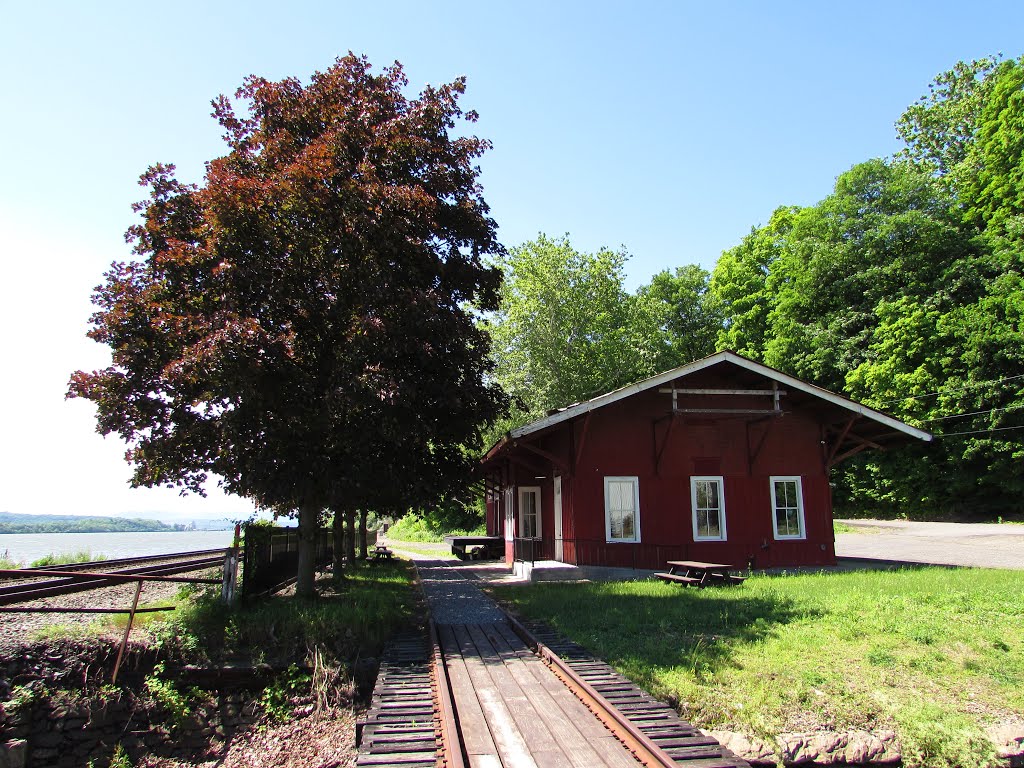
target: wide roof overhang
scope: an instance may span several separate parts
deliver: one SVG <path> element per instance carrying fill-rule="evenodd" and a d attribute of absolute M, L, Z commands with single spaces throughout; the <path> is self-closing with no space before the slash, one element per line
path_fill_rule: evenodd
<path fill-rule="evenodd" d="M 724 366 L 731 366 L 730 378 L 737 388 L 764 386 L 765 382 L 775 382 L 786 390 L 786 409 L 809 411 L 834 430 L 835 446 L 832 454 L 833 464 L 866 448 L 883 449 L 919 440 L 927 442 L 933 439 L 930 433 L 907 424 L 887 414 L 749 359 L 731 351 L 723 351 L 583 402 L 574 404 L 510 431 L 489 450 L 483 460 L 484 464 L 495 458 L 510 446 L 537 438 L 558 425 L 650 389 L 679 384 L 680 380 L 697 373 L 714 371 Z"/>

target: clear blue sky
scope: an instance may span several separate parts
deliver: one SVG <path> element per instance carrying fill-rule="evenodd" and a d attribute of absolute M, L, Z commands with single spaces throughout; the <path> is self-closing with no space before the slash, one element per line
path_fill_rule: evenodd
<path fill-rule="evenodd" d="M 694 261 L 710 268 L 720 254 L 782 204 L 811 204 L 828 194 L 837 175 L 860 161 L 898 150 L 893 123 L 936 74 L 959 61 L 993 53 L 1022 55 L 1024 3 L 700 3 L 681 2 L 421 3 L 3 3 L 0 58 L 5 79 L 0 137 L 0 316 L 3 370 L 0 376 L 0 512 L 159 512 L 165 517 L 242 514 L 248 505 L 221 497 L 181 500 L 171 491 L 129 491 L 121 443 L 95 435 L 90 405 L 62 400 L 70 371 L 105 365 L 105 350 L 84 338 L 90 293 L 110 261 L 128 256 L 122 233 L 134 220 L 129 204 L 143 196 L 136 177 L 153 161 L 176 162 L 183 180 L 201 181 L 204 161 L 223 152 L 218 126 L 209 116 L 212 97 L 234 91 L 246 75 L 307 77 L 351 49 L 379 67 L 398 59 L 405 65 L 412 91 L 465 74 L 469 84 L 463 104 L 481 113 L 474 131 L 495 143 L 482 165 L 485 194 L 506 245 L 518 244 L 540 233 L 569 234 L 579 249 L 624 246 L 633 256 L 628 268 L 630 288 L 647 281 L 654 272 Z"/>

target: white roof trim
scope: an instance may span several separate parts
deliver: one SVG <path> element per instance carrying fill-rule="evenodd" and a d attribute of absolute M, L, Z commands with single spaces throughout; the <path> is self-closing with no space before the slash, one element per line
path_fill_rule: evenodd
<path fill-rule="evenodd" d="M 510 431 L 510 438 L 519 438 L 618 401 L 648 389 L 668 383 L 676 379 L 702 370 L 722 362 L 728 362 L 764 376 L 794 389 L 813 395 L 861 416 L 883 424 L 912 437 L 925 441 L 932 441 L 932 434 L 908 425 L 897 419 L 824 389 L 798 379 L 729 351 L 722 351 L 694 362 L 676 368 L 581 403 L 570 406 L 554 414 Z"/>

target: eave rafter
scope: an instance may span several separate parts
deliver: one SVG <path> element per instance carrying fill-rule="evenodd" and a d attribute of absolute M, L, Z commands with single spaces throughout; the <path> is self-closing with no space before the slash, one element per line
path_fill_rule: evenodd
<path fill-rule="evenodd" d="M 568 463 L 560 457 L 528 442 L 522 441 L 515 441 L 511 444 L 513 448 L 521 448 L 533 453 L 551 462 L 561 473 L 566 475 L 570 474 L 570 469 Z"/>
<path fill-rule="evenodd" d="M 834 439 L 829 440 L 828 454 L 826 460 L 826 466 L 829 470 L 846 459 L 864 450 L 871 449 L 886 451 L 885 446 L 857 434 L 853 430 L 854 425 L 861 417 L 857 414 L 853 414 L 841 425 L 832 425 L 826 429 L 826 436 L 836 435 Z"/>

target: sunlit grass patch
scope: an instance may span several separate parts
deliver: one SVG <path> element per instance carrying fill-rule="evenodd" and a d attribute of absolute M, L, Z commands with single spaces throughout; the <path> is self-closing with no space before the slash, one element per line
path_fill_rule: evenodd
<path fill-rule="evenodd" d="M 72 552 L 58 553 L 50 553 L 31 562 L 31 567 L 55 566 L 60 565 L 74 564 L 93 561 L 103 561 L 107 559 L 106 555 L 101 553 L 93 554 L 90 549 L 85 549 Z"/>
<path fill-rule="evenodd" d="M 24 565 L 21 561 L 16 560 L 11 557 L 8 549 L 5 549 L 0 555 L 0 569 L 11 570 L 21 569 Z"/>
<path fill-rule="evenodd" d="M 426 547 L 413 543 L 402 541 L 390 542 L 391 548 L 399 551 L 399 555 L 403 552 L 427 556 L 441 560 L 452 560 L 459 559 L 449 550 L 445 551 Z"/>
<path fill-rule="evenodd" d="M 310 652 L 317 650 L 334 660 L 378 655 L 387 639 L 399 628 L 415 621 L 417 614 L 417 595 L 412 586 L 412 567 L 407 561 L 395 560 L 390 562 L 363 564 L 345 571 L 346 578 L 339 588 L 327 579 L 320 583 L 321 594 L 317 598 L 306 599 L 289 596 L 273 596 L 248 603 L 243 601 L 229 610 L 218 601 L 219 589 L 211 589 L 178 605 L 178 610 L 170 616 L 160 634 L 165 643 L 213 658 L 239 658 L 280 663 L 304 660 Z"/>
<path fill-rule="evenodd" d="M 852 525 L 839 521 L 833 520 L 833 529 L 835 534 L 846 534 L 850 533 L 859 534 L 877 534 L 881 532 L 881 528 L 874 526 Z"/>
<path fill-rule="evenodd" d="M 767 737 L 786 731 L 896 728 L 905 742 L 911 765 L 986 765 L 974 738 L 1002 716 L 1024 717 L 1024 580 L 1019 572 L 924 568 L 912 570 L 768 576 L 756 575 L 741 586 L 695 590 L 655 581 L 567 585 L 547 584 L 496 589 L 497 596 L 511 602 L 524 615 L 545 620 L 660 697 L 678 700 L 684 716 L 705 727 L 725 727 Z M 931 709 L 921 707 L 925 701 L 944 712 L 936 732 L 948 734 L 938 746 L 925 739 Z M 972 755 L 973 762 L 949 762 L 944 755 Z"/>

